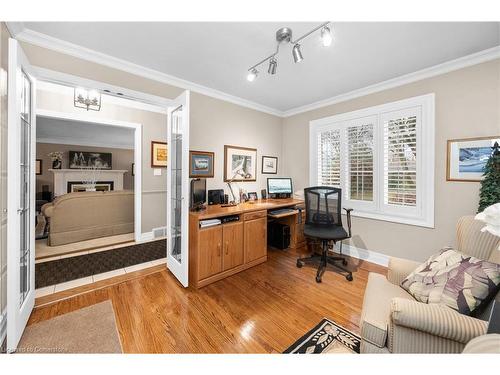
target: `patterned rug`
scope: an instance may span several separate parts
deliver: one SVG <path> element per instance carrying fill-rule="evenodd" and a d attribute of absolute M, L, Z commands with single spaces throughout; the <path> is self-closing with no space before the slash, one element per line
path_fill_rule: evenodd
<path fill-rule="evenodd" d="M 162 240 L 154 241 L 105 251 L 39 263 L 35 264 L 35 286 L 37 289 L 43 287 L 57 284 L 110 271 L 131 266 L 166 257 L 166 240 Z"/>
<path fill-rule="evenodd" d="M 287 349 L 283 353 L 290 354 L 324 354 L 329 353 L 352 354 L 360 354 L 360 337 L 339 325 L 333 321 L 325 318 L 317 326 L 312 329 Z"/>

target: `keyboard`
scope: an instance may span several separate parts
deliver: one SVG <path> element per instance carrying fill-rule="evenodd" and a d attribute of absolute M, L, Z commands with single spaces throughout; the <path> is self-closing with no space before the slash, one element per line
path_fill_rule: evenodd
<path fill-rule="evenodd" d="M 289 213 L 296 212 L 296 210 L 292 208 L 284 208 L 282 209 L 278 209 L 269 211 L 268 213 L 271 215 L 279 215 Z"/>

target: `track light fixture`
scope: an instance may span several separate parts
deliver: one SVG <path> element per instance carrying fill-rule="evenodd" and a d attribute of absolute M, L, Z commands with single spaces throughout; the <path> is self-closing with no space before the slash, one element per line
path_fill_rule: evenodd
<path fill-rule="evenodd" d="M 276 33 L 276 40 L 277 42 L 276 51 L 272 54 L 259 62 L 248 69 L 247 79 L 250 83 L 254 81 L 258 74 L 257 66 L 258 67 L 269 60 L 268 73 L 272 75 L 276 74 L 277 68 L 277 62 L 276 55 L 278 54 L 281 42 L 293 44 L 292 55 L 294 62 L 297 63 L 303 60 L 303 56 L 301 50 L 301 45 L 298 43 L 315 32 L 321 29 L 321 38 L 322 44 L 326 47 L 331 45 L 333 38 L 332 36 L 330 22 L 325 22 L 295 40 L 292 40 L 292 32 L 291 28 L 285 27 L 279 29 Z"/>

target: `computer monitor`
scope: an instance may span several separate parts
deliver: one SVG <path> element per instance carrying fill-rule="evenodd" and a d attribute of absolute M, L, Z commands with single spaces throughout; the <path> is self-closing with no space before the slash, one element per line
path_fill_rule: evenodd
<path fill-rule="evenodd" d="M 292 178 L 267 178 L 267 187 L 268 193 L 271 197 L 278 198 L 282 198 L 291 197 L 292 193 Z"/>
<path fill-rule="evenodd" d="M 204 209 L 204 205 L 206 201 L 206 179 L 192 179 L 191 182 L 191 200 L 190 205 L 192 210 L 200 210 Z"/>

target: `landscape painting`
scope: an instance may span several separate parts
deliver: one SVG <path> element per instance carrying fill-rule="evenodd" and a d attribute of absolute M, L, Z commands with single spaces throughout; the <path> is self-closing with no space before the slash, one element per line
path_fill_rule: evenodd
<path fill-rule="evenodd" d="M 257 167 L 257 150 L 252 148 L 225 145 L 224 148 L 225 152 L 224 157 L 224 181 L 256 181 Z"/>
<path fill-rule="evenodd" d="M 190 178 L 210 178 L 214 176 L 214 152 L 196 151 L 190 151 Z"/>
<path fill-rule="evenodd" d="M 484 171 L 484 168 L 490 156 L 492 151 L 491 147 L 476 147 L 470 148 L 467 147 L 459 149 L 459 173 L 467 172 L 471 172 L 480 173 Z"/>
<path fill-rule="evenodd" d="M 73 151 L 69 151 L 69 169 L 90 169 L 94 168 L 99 169 L 104 169 L 108 170 L 112 169 L 112 153 L 93 152 Z"/>

